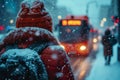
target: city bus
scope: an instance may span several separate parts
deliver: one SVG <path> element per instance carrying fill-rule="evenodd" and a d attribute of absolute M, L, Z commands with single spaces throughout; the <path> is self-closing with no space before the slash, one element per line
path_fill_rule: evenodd
<path fill-rule="evenodd" d="M 55 31 L 57 32 L 57 36 L 59 40 L 61 45 L 65 50 L 68 54 L 72 54 L 85 56 L 89 55 L 92 50 L 92 36 L 90 32 L 91 26 L 90 28 L 89 21 L 89 20 L 87 16 L 68 16 L 64 19 L 61 19 L 57 25 L 55 27 Z"/>

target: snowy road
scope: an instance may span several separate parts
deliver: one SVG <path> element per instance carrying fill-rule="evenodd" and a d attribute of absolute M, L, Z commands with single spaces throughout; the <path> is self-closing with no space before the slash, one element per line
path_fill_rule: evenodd
<path fill-rule="evenodd" d="M 85 78 L 88 74 L 91 68 L 92 61 L 93 61 L 92 57 L 88 56 L 90 57 L 72 57 L 74 56 L 70 57 L 70 59 L 72 67 L 74 74 L 76 80 L 84 80 Z"/>

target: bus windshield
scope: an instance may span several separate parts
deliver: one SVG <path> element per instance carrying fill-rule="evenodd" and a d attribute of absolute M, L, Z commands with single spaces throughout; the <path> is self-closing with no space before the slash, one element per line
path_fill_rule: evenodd
<path fill-rule="evenodd" d="M 88 26 L 73 26 L 75 27 L 71 26 L 59 26 L 59 39 L 61 42 L 72 43 L 78 43 L 88 39 L 89 31 L 89 30 Z"/>

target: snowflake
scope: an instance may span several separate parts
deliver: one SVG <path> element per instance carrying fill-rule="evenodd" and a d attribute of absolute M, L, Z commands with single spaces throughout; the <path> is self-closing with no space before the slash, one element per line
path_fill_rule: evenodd
<path fill-rule="evenodd" d="M 52 59 L 57 59 L 58 58 L 56 54 L 54 54 L 50 57 L 52 57 Z"/>
<path fill-rule="evenodd" d="M 25 77 L 22 78 L 25 79 Z"/>
<path fill-rule="evenodd" d="M 18 67 L 16 70 L 17 71 L 19 71 Z"/>
<path fill-rule="evenodd" d="M 2 9 L 3 8 L 6 6 L 2 5 Z"/>
<path fill-rule="evenodd" d="M 37 30 L 35 33 L 36 36 L 39 36 L 40 34 L 39 30 L 38 32 Z"/>
<path fill-rule="evenodd" d="M 75 30 L 71 31 L 73 32 L 77 31 Z"/>
<path fill-rule="evenodd" d="M 57 72 L 59 73 L 56 73 L 57 78 L 64 76 L 63 75 L 63 73 L 61 72 Z"/>
<path fill-rule="evenodd" d="M 8 4 L 7 0 L 5 3 Z"/>
<path fill-rule="evenodd" d="M 59 33 L 62 34 L 62 32 Z"/>
<path fill-rule="evenodd" d="M 30 36 L 29 41 L 32 41 L 34 39 L 31 37 Z"/>
<path fill-rule="evenodd" d="M 107 39 L 112 39 L 110 37 Z"/>

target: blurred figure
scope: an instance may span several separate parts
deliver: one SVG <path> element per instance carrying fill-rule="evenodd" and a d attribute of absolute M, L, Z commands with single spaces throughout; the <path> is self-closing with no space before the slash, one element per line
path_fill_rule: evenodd
<path fill-rule="evenodd" d="M 44 8 L 44 4 L 43 4 L 42 0 L 34 0 L 28 1 L 30 0 L 26 0 L 22 2 L 21 6 L 20 13 L 18 13 L 17 22 L 16 20 L 16 25 L 17 29 L 9 33 L 2 41 L 3 43 L 0 44 L 0 54 L 2 54 L 9 49 L 24 49 L 28 48 L 37 52 L 41 58 L 43 62 L 45 65 L 46 70 L 48 75 L 48 80 L 74 80 L 74 78 L 70 63 L 69 64 L 69 59 L 66 53 L 63 48 L 59 46 L 59 42 L 57 40 L 53 35 L 51 32 L 52 32 L 52 22 L 51 17 L 46 11 Z M 41 79 L 39 80 L 43 80 L 45 79 Z M 26 80 L 28 80 L 27 78 Z"/>
<path fill-rule="evenodd" d="M 112 35 L 110 30 L 108 28 L 105 32 L 105 33 L 102 38 L 102 43 L 104 48 L 104 52 L 105 64 L 108 65 L 110 64 L 111 58 L 113 55 L 113 44 L 114 46 L 117 42 L 116 37 L 115 39 L 114 35 Z"/>

